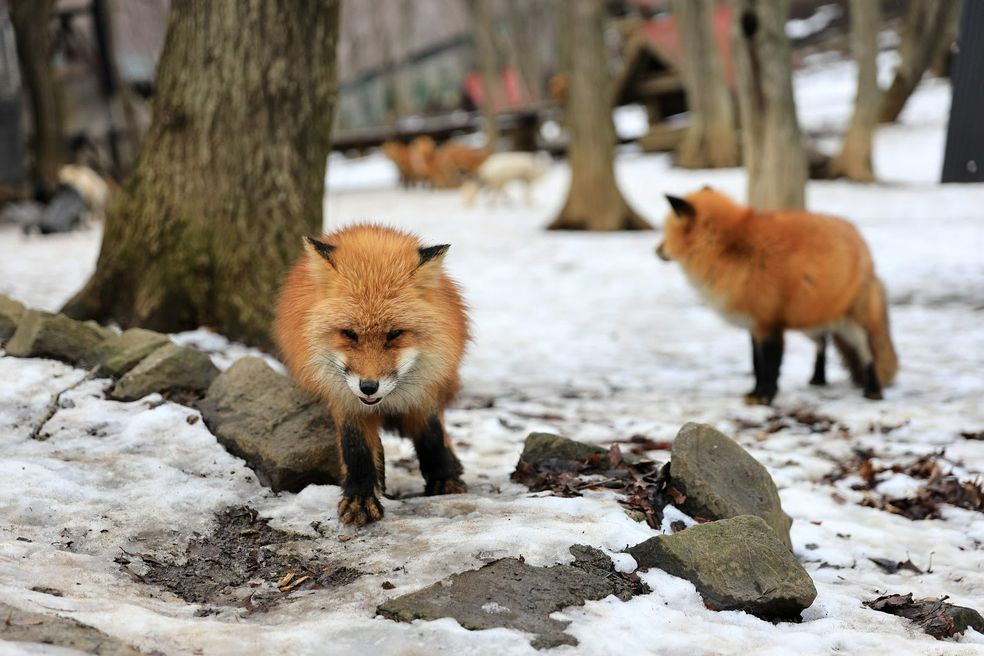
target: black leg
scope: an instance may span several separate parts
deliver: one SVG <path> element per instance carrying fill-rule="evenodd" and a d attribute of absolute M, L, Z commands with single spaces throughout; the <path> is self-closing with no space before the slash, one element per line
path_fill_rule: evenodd
<path fill-rule="evenodd" d="M 384 512 L 378 497 L 386 486 L 381 444 L 377 435 L 366 435 L 361 427 L 353 423 L 343 423 L 340 432 L 340 452 L 345 468 L 345 476 L 343 484 L 343 497 L 339 505 L 339 518 L 344 523 L 362 525 L 382 518 Z"/>
<path fill-rule="evenodd" d="M 816 347 L 816 356 L 813 376 L 810 381 L 810 385 L 819 386 L 825 386 L 827 383 L 825 373 L 826 351 L 828 338 L 826 332 L 819 337 L 815 339 Z"/>
<path fill-rule="evenodd" d="M 440 418 L 436 415 L 431 415 L 420 429 L 414 431 L 413 438 L 421 472 L 426 482 L 425 490 L 427 495 L 462 493 L 468 489 L 461 479 L 462 466 L 450 446 Z"/>
<path fill-rule="evenodd" d="M 754 405 L 767 405 L 771 403 L 778 390 L 778 380 L 784 348 L 783 333 L 782 329 L 775 329 L 764 338 L 760 340 L 753 339 L 754 348 L 753 363 L 757 361 L 757 368 L 756 385 L 752 392 L 743 397 L 746 403 Z"/>
<path fill-rule="evenodd" d="M 873 362 L 867 365 L 864 372 L 864 397 L 873 400 L 882 400 L 883 398 L 881 385 Z"/>

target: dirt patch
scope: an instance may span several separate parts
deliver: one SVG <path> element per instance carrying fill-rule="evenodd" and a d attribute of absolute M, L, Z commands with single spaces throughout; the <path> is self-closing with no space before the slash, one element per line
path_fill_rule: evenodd
<path fill-rule="evenodd" d="M 846 425 L 831 417 L 820 413 L 811 408 L 802 407 L 784 411 L 776 411 L 763 421 L 753 421 L 739 417 L 732 419 L 739 430 L 756 430 L 762 433 L 771 434 L 796 426 L 802 426 L 808 428 L 811 433 L 828 433 L 834 431 L 844 434 L 850 433 Z"/>
<path fill-rule="evenodd" d="M 162 587 L 190 603 L 243 608 L 249 613 L 267 610 L 295 591 L 337 587 L 350 583 L 362 575 L 360 571 L 325 560 L 312 549 L 310 537 L 283 531 L 270 527 L 267 520 L 258 518 L 255 510 L 247 506 L 226 509 L 216 515 L 216 524 L 211 534 L 193 536 L 183 553 L 172 558 L 156 558 L 147 554 L 138 554 L 122 551 L 116 559 L 122 570 L 143 583 Z M 215 613 L 217 609 L 204 608 L 199 610 L 200 615 Z"/>

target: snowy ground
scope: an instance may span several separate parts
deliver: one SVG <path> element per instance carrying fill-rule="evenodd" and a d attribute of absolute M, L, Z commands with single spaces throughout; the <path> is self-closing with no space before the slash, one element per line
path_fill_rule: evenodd
<path fill-rule="evenodd" d="M 849 431 L 814 434 L 799 426 L 768 434 L 746 425 L 765 420 L 773 410 L 742 406 L 739 395 L 751 386 L 747 336 L 725 325 L 696 298 L 678 269 L 653 257 L 658 234 L 556 234 L 542 229 L 562 201 L 567 175 L 559 165 L 536 190 L 534 204 L 465 209 L 456 192 L 397 191 L 394 174 L 379 157 L 356 162 L 330 161 L 327 227 L 367 218 L 417 231 L 435 243 L 453 244 L 446 264 L 463 285 L 471 308 L 475 338 L 464 367 L 463 400 L 448 416 L 471 493 L 441 498 L 408 497 L 423 490 L 407 442 L 386 438 L 389 492 L 384 522 L 356 531 L 336 523 L 337 487 L 313 485 L 299 494 L 271 494 L 198 423 L 184 421 L 195 412 L 175 404 L 119 403 L 103 400 L 100 380 L 78 386 L 49 424 L 50 440 L 37 442 L 27 436 L 52 394 L 82 374 L 55 361 L 0 359 L 0 601 L 78 619 L 145 649 L 171 654 L 318 653 L 431 654 L 521 654 L 534 652 L 523 634 L 506 630 L 468 632 L 451 620 L 406 625 L 374 618 L 376 604 L 501 556 L 521 554 L 534 565 L 569 561 L 568 545 L 585 542 L 613 553 L 654 534 L 625 515 L 610 492 L 593 492 L 572 500 L 531 494 L 508 479 L 529 430 L 546 430 L 602 444 L 640 434 L 667 441 L 685 421 L 704 421 L 736 436 L 775 476 L 786 511 L 793 517 L 793 549 L 814 578 L 820 594 L 800 624 L 771 624 L 742 613 L 706 611 L 691 584 L 656 571 L 642 575 L 655 592 L 624 603 L 609 597 L 566 612 L 581 646 L 559 648 L 552 653 L 984 654 L 984 636 L 972 632 L 957 642 L 938 643 L 898 618 L 864 609 L 860 602 L 887 592 L 950 596 L 952 602 L 984 608 L 984 520 L 979 513 L 949 508 L 942 519 L 918 522 L 855 504 L 860 497 L 846 481 L 830 485 L 820 480 L 857 447 L 873 447 L 884 465 L 945 449 L 945 461 L 966 479 L 984 473 L 984 442 L 962 439 L 959 432 L 984 430 L 984 187 L 939 185 L 949 86 L 930 81 L 915 95 L 900 124 L 879 131 L 875 151 L 880 184 L 810 183 L 810 207 L 850 217 L 862 228 L 891 294 L 893 331 L 903 367 L 883 403 L 865 402 L 835 364 L 827 390 L 809 388 L 812 346 L 804 337 L 790 336 L 777 409 L 810 407 L 843 423 Z M 180 553 L 192 532 L 207 532 L 214 511 L 247 502 L 279 526 L 310 535 L 314 550 L 368 574 L 345 587 L 300 593 L 266 614 L 195 617 L 196 607 L 126 577 L 113 560 L 122 550 L 165 555 Z M 0 228 L 0 290 L 36 307 L 55 309 L 83 282 L 98 252 L 99 230 L 41 239 Z M 629 200 L 656 223 L 665 211 L 664 192 L 683 193 L 708 182 L 741 198 L 745 184 L 740 171 L 680 171 L 667 158 L 624 151 L 617 172 Z M 852 68 L 831 62 L 798 75 L 796 85 L 802 121 L 811 130 L 837 130 L 846 122 L 852 96 Z M 215 351 L 219 366 L 230 361 L 221 339 L 198 331 L 181 337 Z M 869 557 L 913 561 L 928 573 L 883 573 Z M 896 475 L 885 490 L 904 494 L 915 482 Z M 0 654 L 38 653 L 39 649 L 0 642 Z M 63 597 L 31 590 L 40 586 L 60 590 Z"/>

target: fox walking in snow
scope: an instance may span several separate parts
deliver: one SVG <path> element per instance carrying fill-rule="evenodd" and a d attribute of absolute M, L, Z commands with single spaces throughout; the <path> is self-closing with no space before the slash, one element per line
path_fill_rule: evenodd
<path fill-rule="evenodd" d="M 860 384 L 867 399 L 882 399 L 882 387 L 891 384 L 899 366 L 891 339 L 884 286 L 876 276 L 868 247 L 854 226 L 843 219 L 801 211 L 759 212 L 737 204 L 720 193 L 707 187 L 684 198 L 666 196 L 672 208 L 665 221 L 664 240 L 656 250 L 661 259 L 678 261 L 689 280 L 709 304 L 729 322 L 751 330 L 755 388 L 743 398 L 749 404 L 769 404 L 775 396 L 783 352 L 783 330 L 805 331 L 819 345 L 812 384 L 825 385 L 825 349 L 827 334 L 831 334 L 856 384 Z"/>
<path fill-rule="evenodd" d="M 306 242 L 306 252 L 288 273 L 278 304 L 274 334 L 286 364 L 298 383 L 326 403 L 336 424 L 344 480 L 339 512 L 340 521 L 360 525 L 381 519 L 383 512 L 379 499 L 385 487 L 383 452 L 378 429 L 392 429 L 413 440 L 428 495 L 466 492 L 461 465 L 454 453 L 444 426 L 443 411 L 459 389 L 458 371 L 468 337 L 467 314 L 457 285 L 446 275 L 441 264 L 448 245 L 425 247 L 410 234 L 374 225 L 358 225 Z"/>

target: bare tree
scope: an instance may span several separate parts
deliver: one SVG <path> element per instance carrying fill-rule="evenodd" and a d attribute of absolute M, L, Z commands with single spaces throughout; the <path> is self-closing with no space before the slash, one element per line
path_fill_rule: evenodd
<path fill-rule="evenodd" d="M 612 120 L 611 97 L 611 81 L 604 41 L 604 16 L 602 0 L 567 0 L 564 5 L 571 46 L 569 67 L 570 83 L 566 96 L 566 120 L 570 135 L 568 155 L 571 172 L 571 180 L 567 199 L 561 211 L 548 228 L 603 231 L 646 229 L 652 227 L 630 207 L 618 188 L 614 171 L 615 132 Z"/>
<path fill-rule="evenodd" d="M 724 72 L 723 65 L 713 32 L 712 15 L 715 0 L 673 0 L 672 11 L 679 25 L 684 53 L 683 76 L 691 122 L 677 150 L 676 164 L 685 168 L 705 168 L 734 167 L 741 163 L 731 94 Z"/>
<path fill-rule="evenodd" d="M 748 199 L 750 204 L 761 210 L 804 207 L 807 161 L 797 120 L 792 86 L 790 46 L 784 30 L 789 8 L 789 0 L 732 0 L 734 11 L 732 36 L 738 80 L 738 90 L 744 160 L 748 181 Z"/>
<path fill-rule="evenodd" d="M 893 122 L 897 120 L 908 99 L 929 67 L 939 56 L 942 50 L 949 47 L 948 36 L 951 40 L 954 33 L 953 26 L 959 7 L 958 0 L 910 0 L 906 16 L 900 49 L 900 60 L 890 87 L 884 94 L 880 115 L 881 122 Z"/>
<path fill-rule="evenodd" d="M 340 0 L 300 4 L 287 0 L 244 3 L 234 0 L 172 0 L 166 41 L 159 64 L 152 122 L 134 170 L 108 213 L 96 272 L 64 309 L 68 315 L 171 331 L 208 326 L 232 338 L 265 347 L 271 343 L 268 330 L 280 281 L 293 259 L 301 252 L 302 236 L 321 232 L 324 176 L 336 95 L 335 58 Z"/>
<path fill-rule="evenodd" d="M 59 85 L 51 66 L 52 47 L 51 20 L 55 0 L 9 0 L 10 19 L 14 27 L 17 50 L 24 85 L 28 93 L 33 132 L 32 152 L 32 169 L 35 186 L 44 196 L 52 193 L 58 183 L 58 170 L 65 161 L 63 111 Z"/>
<path fill-rule="evenodd" d="M 535 46 L 536 38 L 531 38 L 530 33 L 531 29 L 538 29 L 543 24 L 541 3 L 528 0 L 508 0 L 508 12 L 516 64 L 525 86 L 530 100 L 534 102 L 538 101 L 541 96 L 542 73 Z"/>
<path fill-rule="evenodd" d="M 483 106 L 486 140 L 486 150 L 493 153 L 496 149 L 499 137 L 495 103 L 495 92 L 499 76 L 495 44 L 494 30 L 495 28 L 488 0 L 472 0 L 471 4 L 473 20 L 473 32 L 476 44 L 483 86 L 484 101 Z"/>
<path fill-rule="evenodd" d="M 873 135 L 877 125 L 881 96 L 877 80 L 877 44 L 879 20 L 879 4 L 870 0 L 851 0 L 850 7 L 851 33 L 851 44 L 858 71 L 856 95 L 853 114 L 839 155 L 830 162 L 829 171 L 830 177 L 842 177 L 861 182 L 869 182 L 875 179 L 871 159 Z"/>

